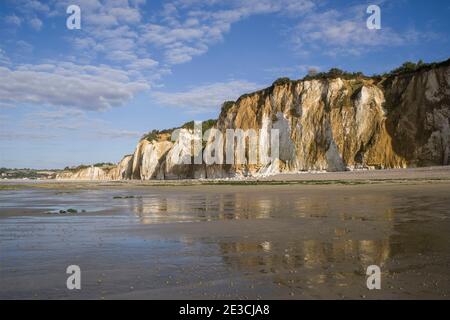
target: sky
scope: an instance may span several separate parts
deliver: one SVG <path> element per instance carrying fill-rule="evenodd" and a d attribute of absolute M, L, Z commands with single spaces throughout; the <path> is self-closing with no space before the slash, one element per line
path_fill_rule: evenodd
<path fill-rule="evenodd" d="M 450 58 L 450 2 L 446 0 L 421 1 L 393 0 L 389 1 L 283 0 L 177 0 L 170 1 L 136 0 L 0 0 L 0 167 L 47 169 L 101 162 L 118 162 L 123 155 L 132 153 L 137 142 L 145 132 L 178 126 L 187 121 L 217 118 L 222 101 L 236 99 L 242 94 L 269 86 L 279 77 L 301 78 L 312 68 L 323 71 L 336 67 L 349 71 L 361 71 L 368 75 L 389 71 L 407 61 L 441 61 Z M 380 6 L 381 29 L 369 29 L 365 23 L 372 13 L 366 13 L 369 5 Z M 81 29 L 69 29 L 66 22 L 70 15 L 66 9 L 72 4 L 80 7 Z"/>

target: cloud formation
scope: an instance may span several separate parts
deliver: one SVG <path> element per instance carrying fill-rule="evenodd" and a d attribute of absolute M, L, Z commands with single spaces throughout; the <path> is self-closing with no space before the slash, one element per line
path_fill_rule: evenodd
<path fill-rule="evenodd" d="M 299 52 L 308 54 L 312 52 L 318 52 L 322 51 L 331 56 L 337 56 L 358 55 L 367 51 L 379 48 L 392 47 L 415 43 L 420 40 L 424 40 L 428 38 L 432 35 L 411 30 L 401 33 L 394 30 L 387 26 L 383 26 L 381 30 L 369 30 L 366 26 L 366 21 L 368 17 L 366 13 L 366 6 L 360 5 L 351 6 L 346 10 L 336 10 L 332 9 L 321 12 L 313 12 L 304 17 L 293 29 L 291 39 L 294 45 Z"/>
<path fill-rule="evenodd" d="M 223 40 L 224 34 L 230 31 L 232 24 L 254 15 L 273 13 L 292 16 L 294 15 L 301 16 L 313 9 L 315 5 L 311 0 L 252 0 L 240 1 L 232 0 L 224 2 L 212 0 L 208 1 L 188 0 L 179 0 L 174 2 L 166 4 L 161 14 L 161 23 L 144 24 L 141 29 L 140 41 L 145 44 L 151 45 L 163 50 L 166 62 L 170 64 L 179 64 L 191 61 L 193 57 L 201 55 L 207 52 L 210 45 Z"/>
<path fill-rule="evenodd" d="M 9 80 L 0 82 L 0 104 L 27 104 L 72 107 L 87 110 L 101 111 L 113 107 L 123 105 L 130 100 L 138 93 L 150 88 L 146 82 L 132 81 L 126 72 L 105 66 L 82 66 L 71 63 L 52 63 L 54 64 L 21 65 L 14 68 L 0 67 L 0 78 Z"/>
<path fill-rule="evenodd" d="M 309 0 L 230 0 L 226 1 L 210 0 L 175 0 L 163 3 L 161 8 L 150 16 L 142 14 L 144 0 L 52 0 L 45 2 L 37 0 L 18 0 L 16 11 L 5 17 L 5 23 L 18 27 L 27 24 L 38 31 L 43 27 L 42 19 L 66 14 L 67 5 L 78 4 L 82 11 L 82 31 L 69 33 L 67 37 L 75 51 L 70 60 L 75 62 L 80 55 L 88 60 L 85 65 L 59 61 L 20 65 L 9 59 L 0 47 L 0 75 L 10 80 L 0 83 L 0 107 L 8 107 L 21 104 L 32 104 L 58 106 L 100 111 L 116 106 L 124 105 L 140 92 L 150 89 L 153 83 L 161 80 L 164 75 L 170 74 L 173 65 L 189 62 L 195 57 L 206 53 L 211 45 L 224 40 L 224 35 L 231 30 L 233 24 L 255 15 L 273 14 L 297 21 L 290 35 L 297 51 L 307 53 L 319 51 L 329 55 L 357 55 L 370 48 L 386 46 L 397 46 L 422 39 L 424 34 L 413 31 L 401 34 L 384 26 L 382 32 L 369 30 L 365 26 L 366 13 L 364 6 L 351 6 L 343 10 L 322 10 L 321 2 Z M 215 107 L 228 96 L 254 89 L 254 83 L 242 81 L 231 81 L 222 83 L 215 83 L 176 93 L 156 92 L 152 95 L 163 105 L 184 107 L 197 112 Z M 16 42 L 16 57 L 33 53 L 33 45 L 21 40 Z M 305 65 L 270 70 L 275 74 L 305 72 Z M 161 57 L 155 58 L 153 52 L 159 52 Z"/>
<path fill-rule="evenodd" d="M 0 65 L 7 65 L 11 63 L 10 59 L 9 58 L 6 54 L 6 52 L 2 49 L 0 47 Z"/>
<path fill-rule="evenodd" d="M 18 16 L 14 14 L 15 15 L 10 15 L 5 17 L 4 19 L 5 23 L 12 26 L 19 27 L 21 24 L 22 23 L 22 19 L 18 17 Z"/>
<path fill-rule="evenodd" d="M 181 108 L 191 113 L 211 112 L 214 111 L 219 110 L 222 103 L 227 100 L 235 100 L 241 95 L 250 91 L 254 91 L 260 87 L 256 83 L 240 80 L 233 80 L 226 82 L 219 82 L 207 85 L 197 86 L 189 90 L 178 92 L 154 92 L 152 96 L 158 104 L 164 106 Z"/>
<path fill-rule="evenodd" d="M 37 31 L 40 31 L 43 25 L 43 22 L 38 18 L 33 18 L 29 20 L 29 23 L 31 27 Z"/>

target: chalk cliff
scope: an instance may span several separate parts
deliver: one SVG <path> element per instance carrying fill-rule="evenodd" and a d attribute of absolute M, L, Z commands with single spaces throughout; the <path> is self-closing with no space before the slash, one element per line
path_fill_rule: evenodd
<path fill-rule="evenodd" d="M 172 142 L 168 133 L 139 141 L 133 155 L 126 156 L 114 167 L 89 167 L 78 170 L 66 171 L 58 175 L 58 179 L 80 179 L 95 180 L 217 178 L 315 170 L 339 171 L 357 168 L 398 168 L 450 164 L 450 64 L 449 60 L 431 67 L 395 75 L 371 77 L 336 77 L 299 80 L 294 81 L 286 79 L 276 82 L 269 88 L 241 96 L 237 101 L 225 103 L 214 127 L 225 134 L 226 129 L 255 129 L 259 134 L 259 144 L 270 137 L 265 133 L 272 129 L 279 129 L 279 157 L 266 164 L 246 164 L 228 165 L 184 164 L 179 160 L 189 154 L 190 142 L 182 139 Z M 194 133 L 186 128 L 187 136 Z"/>

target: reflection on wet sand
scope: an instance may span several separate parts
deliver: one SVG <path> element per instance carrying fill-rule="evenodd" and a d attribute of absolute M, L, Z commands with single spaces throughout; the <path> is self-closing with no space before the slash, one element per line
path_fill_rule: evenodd
<path fill-rule="evenodd" d="M 23 193 L 16 191 L 0 195 L 8 206 L 16 205 L 17 213 L 11 215 L 6 209 L 0 228 L 0 241 L 2 260 L 0 297 L 31 297 L 35 294 L 56 298 L 67 297 L 68 292 L 51 289 L 64 284 L 65 267 L 75 261 L 94 274 L 77 297 L 98 298 L 106 294 L 110 297 L 165 298 L 346 298 L 447 298 L 450 293 L 450 235 L 448 186 L 425 184 L 342 186 L 267 186 L 262 187 L 206 186 L 187 188 L 141 188 L 113 190 L 105 188 L 94 192 L 80 190 L 75 193 L 55 196 L 55 190 L 42 190 Z M 40 213 L 25 218 L 21 212 L 24 203 L 31 207 L 109 207 L 104 211 L 90 215 L 51 215 Z M 382 290 L 368 290 L 366 286 L 366 268 L 374 263 L 382 269 Z M 135 291 L 129 293 L 130 281 Z"/>
<path fill-rule="evenodd" d="M 258 272 L 273 275 L 274 283 L 307 283 L 311 285 L 324 284 L 335 285 L 338 281 L 340 286 L 349 284 L 345 282 L 347 277 L 353 277 L 355 273 L 362 275 L 367 266 L 374 264 L 383 267 L 389 256 L 389 240 L 345 240 L 328 243 L 317 240 L 306 240 L 291 243 L 287 245 L 274 244 L 267 241 L 260 243 L 229 243 L 221 243 L 220 247 L 224 262 L 243 272 Z M 344 269 L 348 265 L 350 269 Z"/>
<path fill-rule="evenodd" d="M 440 192 L 434 195 L 418 195 L 413 193 L 382 191 L 375 194 L 355 192 L 355 190 L 342 190 L 338 192 L 298 192 L 285 190 L 281 193 L 228 193 L 182 194 L 151 197 L 144 197 L 132 205 L 133 210 L 143 224 L 179 221 L 205 221 L 271 219 L 293 219 L 308 227 L 287 237 L 280 237 L 284 230 L 276 230 L 272 233 L 258 235 L 258 240 L 246 235 L 246 231 L 239 237 L 223 235 L 213 238 L 206 236 L 197 241 L 217 244 L 218 252 L 225 264 L 245 275 L 263 274 L 275 285 L 295 290 L 312 289 L 319 286 L 334 288 L 357 287 L 365 291 L 365 269 L 370 265 L 380 265 L 389 287 L 394 288 L 392 283 L 397 277 L 397 266 L 401 260 L 405 260 L 406 270 L 412 271 L 413 266 L 421 263 L 424 254 L 438 250 L 446 256 L 435 266 L 439 268 L 448 264 L 450 248 L 448 235 L 433 231 L 436 224 L 449 226 L 447 218 L 450 201 Z M 191 246 L 197 239 L 188 236 L 179 239 Z M 320 227 L 311 223 L 320 220 Z M 447 286 L 443 290 L 444 297 L 448 290 Z M 413 270 L 419 280 L 421 275 Z M 431 223 L 425 229 L 424 222 Z M 408 285 L 402 284 L 402 290 Z"/>
<path fill-rule="evenodd" d="M 174 193 L 145 195 L 138 198 L 129 199 L 127 205 L 132 212 L 145 224 L 164 222 L 203 221 L 241 219 L 282 218 L 286 217 L 305 218 L 309 217 L 322 218 L 331 217 L 345 220 L 360 219 L 380 219 L 389 220 L 393 218 L 392 204 L 393 198 L 386 194 L 378 198 L 371 196 L 342 196 L 334 194 L 316 194 L 312 198 L 310 194 L 306 195 L 298 194 L 292 195 L 292 191 L 283 194 L 275 193 L 250 194 L 242 193 L 229 193 L 219 194 L 215 193 L 197 194 L 188 194 Z"/>
<path fill-rule="evenodd" d="M 210 221 L 215 220 L 242 219 L 250 219 L 269 218 L 282 204 L 266 199 L 254 199 L 250 202 L 244 194 L 229 193 L 231 194 L 216 194 L 198 195 L 187 197 L 179 194 L 173 195 L 162 195 L 143 197 L 129 201 L 130 210 L 135 213 L 143 224 L 148 224 L 166 222 Z"/>

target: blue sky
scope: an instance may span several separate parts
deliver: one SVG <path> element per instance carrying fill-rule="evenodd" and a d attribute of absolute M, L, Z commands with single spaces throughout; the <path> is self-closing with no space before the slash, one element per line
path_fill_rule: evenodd
<path fill-rule="evenodd" d="M 449 58 L 450 1 L 418 1 L 394 0 L 390 1 L 270 0 L 176 0 L 172 1 L 134 0 L 2 0 L 0 6 L 0 166 L 13 167 L 58 168 L 84 163 L 117 162 L 125 154 L 131 154 L 140 136 L 149 130 L 173 127 L 190 120 L 203 120 L 217 117 L 223 100 L 235 100 L 241 94 L 268 86 L 278 77 L 302 78 L 311 67 L 324 71 L 334 67 L 371 74 L 389 71 L 407 60 L 441 61 Z M 381 9 L 381 30 L 370 30 L 366 28 L 367 6 L 376 3 Z M 81 8 L 81 30 L 69 30 L 66 26 L 66 9 L 73 3 Z"/>

